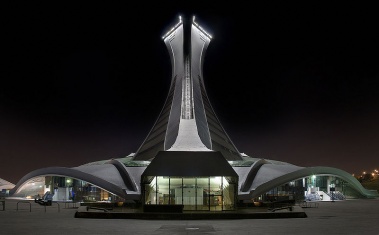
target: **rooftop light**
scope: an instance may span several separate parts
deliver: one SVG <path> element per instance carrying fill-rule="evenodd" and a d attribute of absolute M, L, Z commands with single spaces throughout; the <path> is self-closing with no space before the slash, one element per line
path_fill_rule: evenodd
<path fill-rule="evenodd" d="M 161 38 L 164 39 L 172 33 L 178 26 L 182 24 L 182 19 L 180 15 L 179 16 L 179 22 L 171 29 Z"/>
<path fill-rule="evenodd" d="M 208 33 L 201 27 L 195 22 L 195 16 L 193 16 L 193 24 L 201 31 L 208 37 L 211 39 L 212 39 L 212 36 Z"/>

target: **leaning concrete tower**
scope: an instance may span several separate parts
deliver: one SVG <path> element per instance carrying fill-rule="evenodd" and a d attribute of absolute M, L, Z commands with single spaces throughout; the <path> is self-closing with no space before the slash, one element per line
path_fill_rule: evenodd
<path fill-rule="evenodd" d="M 172 66 L 172 79 L 168 95 L 162 110 L 152 129 L 134 156 L 134 160 L 150 160 L 154 158 L 159 151 L 219 151 L 228 160 L 242 160 L 241 155 L 225 131 L 215 113 L 208 98 L 205 88 L 203 78 L 203 66 L 205 53 L 212 37 L 195 22 L 195 17 L 185 22 L 179 16 L 179 22 L 168 32 L 162 37 L 165 43 L 169 52 Z"/>

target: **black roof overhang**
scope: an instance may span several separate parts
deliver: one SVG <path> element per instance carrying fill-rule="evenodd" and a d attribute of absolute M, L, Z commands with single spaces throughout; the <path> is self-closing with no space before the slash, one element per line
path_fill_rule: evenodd
<path fill-rule="evenodd" d="M 217 151 L 200 151 L 196 152 L 192 151 L 161 151 L 160 150 L 141 176 L 142 178 L 145 176 L 183 176 L 187 177 L 216 176 L 225 176 L 238 177 L 238 175 L 231 166 L 221 153 Z"/>

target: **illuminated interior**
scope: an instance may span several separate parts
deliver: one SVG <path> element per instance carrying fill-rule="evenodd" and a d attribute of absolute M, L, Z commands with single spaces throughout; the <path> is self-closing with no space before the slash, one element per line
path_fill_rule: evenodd
<path fill-rule="evenodd" d="M 235 177 L 216 176 L 214 177 L 184 177 L 162 176 L 145 176 L 143 180 L 144 197 L 143 204 L 168 205 L 184 205 L 183 210 L 211 211 L 234 210 L 235 208 L 237 192 L 237 181 Z"/>
<path fill-rule="evenodd" d="M 47 192 L 54 193 L 53 200 L 56 201 L 62 201 L 85 202 L 97 202 L 102 201 L 113 202 L 121 199 L 119 197 L 103 189 L 85 181 L 72 178 L 68 177 L 56 176 L 43 176 L 39 177 L 36 177 L 29 180 L 21 186 L 17 192 L 14 196 L 29 199 L 33 199 L 39 196 L 43 195 Z"/>

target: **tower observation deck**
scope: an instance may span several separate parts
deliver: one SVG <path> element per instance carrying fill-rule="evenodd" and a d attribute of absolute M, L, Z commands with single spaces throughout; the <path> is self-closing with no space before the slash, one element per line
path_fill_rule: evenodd
<path fill-rule="evenodd" d="M 135 154 L 134 160 L 152 160 L 159 151 L 219 151 L 228 160 L 242 160 L 241 155 L 225 131 L 215 113 L 208 98 L 205 88 L 203 78 L 203 67 L 205 52 L 212 38 L 211 36 L 195 22 L 195 16 L 192 20 L 184 21 L 179 16 L 179 22 L 168 32 L 162 37 L 169 53 L 172 66 L 172 77 L 169 92 L 162 110 L 157 120 L 144 141 Z"/>

